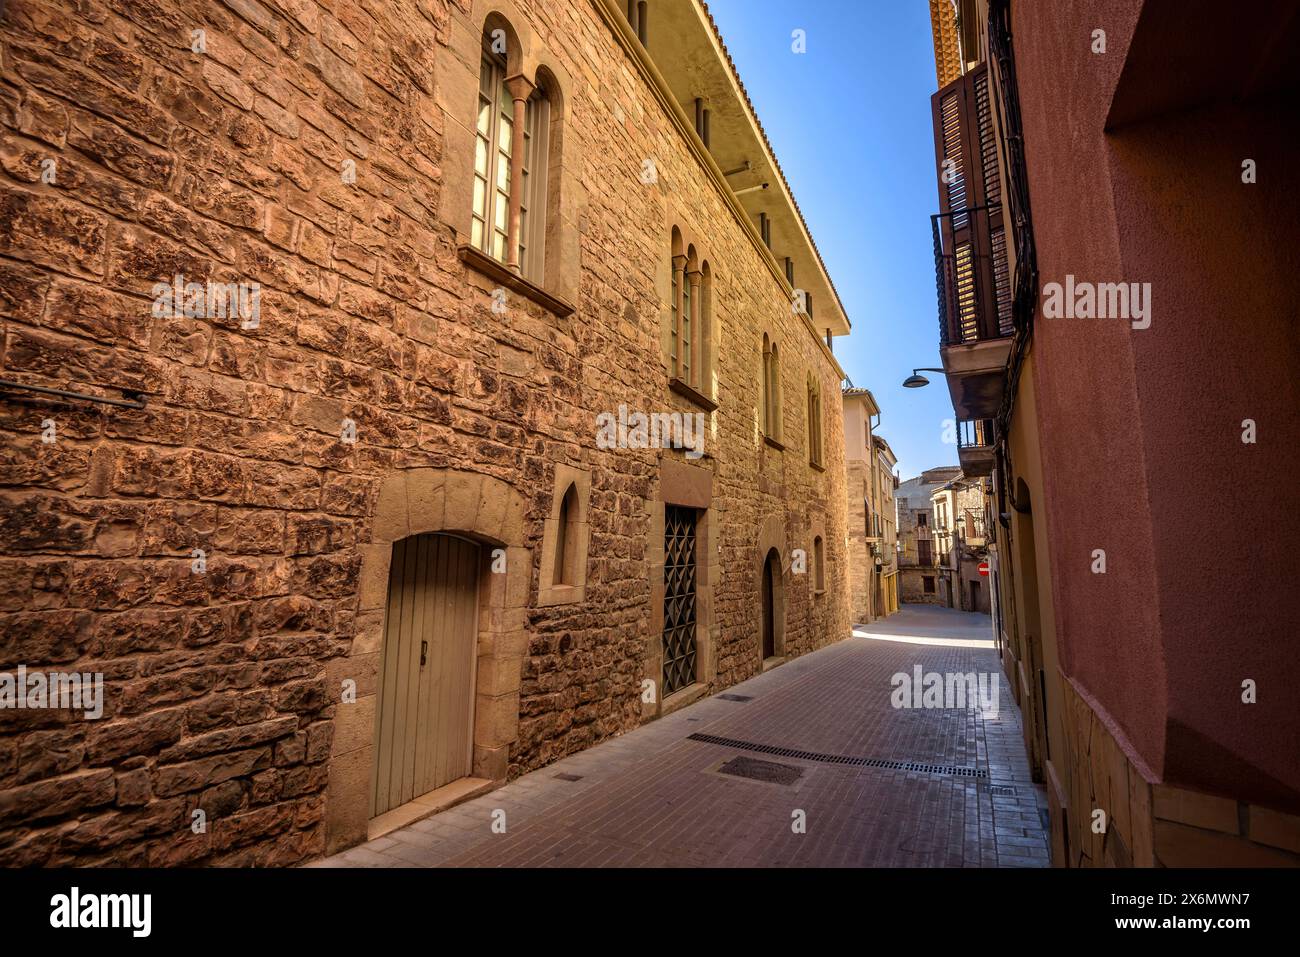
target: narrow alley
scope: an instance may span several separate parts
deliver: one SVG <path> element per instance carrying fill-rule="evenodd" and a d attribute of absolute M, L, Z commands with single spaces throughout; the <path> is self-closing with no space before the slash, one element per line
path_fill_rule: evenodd
<path fill-rule="evenodd" d="M 309 866 L 850 866 L 1047 866 L 1048 852 L 1040 808 L 1045 806 L 1026 764 L 1019 713 L 997 663 L 988 616 L 914 604 L 883 621 L 853 630 L 853 637 L 804 656 L 646 726 L 516 779 L 495 791 Z M 991 674 L 1001 682 L 995 708 L 893 708 L 891 677 L 920 665 L 923 672 Z"/>

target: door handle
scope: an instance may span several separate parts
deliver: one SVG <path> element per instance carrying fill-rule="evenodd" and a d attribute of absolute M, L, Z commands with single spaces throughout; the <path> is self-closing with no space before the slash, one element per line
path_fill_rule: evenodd
<path fill-rule="evenodd" d="M 422 667 L 426 664 L 427 656 L 427 650 L 428 644 L 427 640 L 422 640 L 421 643 L 420 666 Z"/>

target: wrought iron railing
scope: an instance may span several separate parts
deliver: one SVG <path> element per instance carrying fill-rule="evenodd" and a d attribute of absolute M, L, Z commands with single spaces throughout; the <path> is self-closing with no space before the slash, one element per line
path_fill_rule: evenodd
<path fill-rule="evenodd" d="M 1009 204 L 1009 224 L 1013 233 L 1016 262 L 1013 284 L 1013 311 L 1015 327 L 1025 329 L 1031 328 L 1038 294 L 1038 273 L 1029 199 L 1028 177 L 1012 40 L 1009 0 L 990 0 L 988 30 L 990 56 L 997 68 L 999 97 L 995 99 L 1005 149 L 1007 173 L 1005 187 Z"/>
<path fill-rule="evenodd" d="M 1009 273 L 1005 230 L 1001 224 L 1001 203 L 984 206 L 967 207 L 931 215 L 941 345 L 946 346 L 1007 337 L 1012 334 L 1012 291 Z"/>
<path fill-rule="evenodd" d="M 959 448 L 991 448 L 995 443 L 995 420 L 990 419 L 964 420 L 957 423 L 957 444 Z"/>

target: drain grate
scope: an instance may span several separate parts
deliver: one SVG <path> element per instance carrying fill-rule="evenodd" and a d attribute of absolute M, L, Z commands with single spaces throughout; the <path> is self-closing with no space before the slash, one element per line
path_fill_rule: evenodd
<path fill-rule="evenodd" d="M 575 782 L 583 779 L 584 775 L 577 775 L 565 772 L 561 772 L 553 776 L 557 779 L 570 782 Z"/>
<path fill-rule="evenodd" d="M 803 768 L 741 756 L 737 756 L 728 761 L 719 768 L 717 772 L 763 782 L 790 786 L 803 776 Z"/>
<path fill-rule="evenodd" d="M 836 765 L 894 770 L 916 771 L 924 773 L 981 779 L 987 778 L 987 771 L 982 769 L 940 765 L 927 763 L 820 753 L 760 744 L 701 733 L 695 733 L 688 736 L 689 740 L 729 747 L 776 756 Z"/>
<path fill-rule="evenodd" d="M 729 693 L 726 693 L 717 695 L 718 699 L 736 702 L 748 702 L 753 700 L 753 696 L 744 695 Z"/>
<path fill-rule="evenodd" d="M 991 794 L 1005 796 L 1016 796 L 1016 791 L 1014 787 L 1002 785 L 994 785 L 990 784 L 986 790 Z"/>

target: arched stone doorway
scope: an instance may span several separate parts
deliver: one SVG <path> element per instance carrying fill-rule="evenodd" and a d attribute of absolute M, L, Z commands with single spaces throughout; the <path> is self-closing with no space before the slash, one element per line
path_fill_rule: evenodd
<path fill-rule="evenodd" d="M 756 550 L 759 578 L 758 634 L 755 648 L 759 652 L 758 671 L 784 662 L 786 653 L 785 632 L 785 591 L 786 547 L 785 524 L 782 516 L 769 516 L 760 525 Z"/>
<path fill-rule="evenodd" d="M 357 619 L 351 650 L 327 669 L 330 693 L 338 700 L 326 793 L 326 850 L 331 853 L 366 840 L 373 813 L 412 820 L 506 780 L 510 746 L 518 737 L 520 667 L 526 644 L 526 613 L 532 578 L 531 552 L 526 548 L 526 500 L 501 479 L 458 470 L 422 468 L 393 473 L 381 485 L 371 529 L 371 544 L 362 546 Z M 447 746 L 443 770 L 428 774 L 426 751 L 424 777 L 418 779 L 413 764 L 409 786 L 399 786 L 397 796 L 415 795 L 411 801 L 378 811 L 392 800 L 390 776 L 386 800 L 377 802 L 383 726 L 379 705 L 390 639 L 400 640 L 400 628 L 390 631 L 387 620 L 394 614 L 391 586 L 395 561 L 401 559 L 404 577 L 412 539 L 416 542 L 412 579 L 419 575 L 419 541 L 426 550 L 452 536 L 466 544 L 458 552 L 473 559 L 473 569 L 462 568 L 440 587 L 452 587 L 463 597 L 473 591 L 472 637 L 465 636 L 463 618 L 457 653 L 472 659 L 468 676 L 457 671 L 460 691 L 468 695 L 461 724 L 442 728 Z M 403 646 L 407 654 L 405 676 L 417 685 L 417 717 L 420 642 L 432 640 L 426 632 Z M 470 772 L 421 796 L 415 789 L 466 767 Z M 398 749 L 406 761 L 418 760 L 405 738 Z M 457 766 L 450 758 L 468 740 L 468 752 Z M 405 576 L 396 592 L 405 590 Z M 395 733 L 388 747 L 398 744 Z"/>
<path fill-rule="evenodd" d="M 761 606 L 762 610 L 761 633 L 761 655 L 764 664 L 784 656 L 784 616 L 783 583 L 780 555 L 773 547 L 768 552 L 763 564 L 761 583 Z"/>

